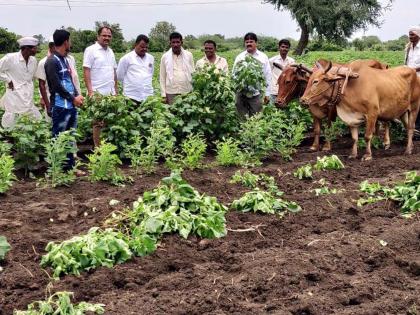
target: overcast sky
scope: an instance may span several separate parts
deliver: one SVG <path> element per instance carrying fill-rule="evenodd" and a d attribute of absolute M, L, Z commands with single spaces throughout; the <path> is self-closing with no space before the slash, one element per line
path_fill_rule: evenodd
<path fill-rule="evenodd" d="M 264 4 L 259 0 L 121 0 L 70 0 L 71 10 L 68 9 L 66 0 L 0 0 L 0 27 L 5 27 L 14 32 L 21 35 L 43 34 L 47 38 L 55 29 L 64 25 L 84 29 L 93 29 L 95 21 L 107 21 L 111 23 L 120 23 L 126 40 L 131 39 L 142 33 L 149 33 L 150 29 L 159 21 L 167 21 L 175 25 L 178 31 L 185 35 L 190 34 L 195 35 L 220 33 L 228 37 L 241 36 L 250 31 L 279 38 L 286 37 L 299 38 L 298 26 L 287 11 L 281 12 L 275 11 L 271 4 Z M 395 0 L 392 9 L 383 16 L 384 23 L 381 28 L 371 28 L 364 32 L 358 32 L 353 36 L 372 35 L 377 35 L 383 40 L 394 39 L 406 33 L 409 26 L 420 23 L 420 0 Z M 381 0 L 384 4 L 388 0 Z M 184 4 L 193 2 L 197 4 Z M 202 4 L 205 2 L 214 4 Z"/>

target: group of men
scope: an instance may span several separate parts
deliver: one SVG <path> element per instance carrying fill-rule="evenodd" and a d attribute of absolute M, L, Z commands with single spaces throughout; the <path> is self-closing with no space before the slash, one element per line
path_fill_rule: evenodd
<path fill-rule="evenodd" d="M 26 113 L 40 119 L 41 115 L 33 100 L 33 77 L 38 79 L 42 105 L 48 115 L 52 117 L 54 134 L 58 131 L 57 126 L 63 126 L 62 120 L 66 121 L 66 128 L 74 128 L 76 123 L 76 107 L 82 105 L 84 100 L 81 91 L 74 58 L 69 53 L 71 44 L 70 33 L 65 30 L 56 30 L 48 45 L 48 55 L 37 64 L 35 57 L 38 44 L 37 38 L 26 37 L 19 40 L 20 52 L 8 54 L 0 60 L 0 80 L 7 81 L 8 87 L 0 104 L 5 110 L 2 120 L 2 127 L 12 127 L 18 115 Z M 86 48 L 83 59 L 83 75 L 88 98 L 97 93 L 104 95 L 116 95 L 118 91 L 118 82 L 121 82 L 124 95 L 139 104 L 154 93 L 152 83 L 155 59 L 148 52 L 149 38 L 145 35 L 138 35 L 133 50 L 122 57 L 118 64 L 110 45 L 112 38 L 112 30 L 106 26 L 99 29 L 96 43 Z M 164 102 L 172 104 L 176 96 L 190 92 L 192 88 L 192 73 L 207 64 L 212 64 L 218 69 L 227 73 L 229 69 L 226 59 L 217 55 L 217 45 L 213 40 L 204 41 L 204 57 L 195 63 L 191 53 L 183 48 L 183 36 L 175 31 L 169 36 L 170 48 L 162 57 L 160 64 L 160 89 Z M 257 49 L 258 39 L 254 33 L 247 33 L 244 38 L 246 50 L 236 57 L 235 65 L 249 54 L 261 62 L 266 80 L 266 96 L 263 101 L 268 102 L 269 96 L 277 94 L 277 80 L 282 70 L 273 67 L 274 61 L 285 66 L 295 61 L 287 55 L 291 43 L 287 40 L 279 41 L 280 54 L 270 59 L 263 53 Z M 237 98 L 238 113 L 251 115 L 261 110 L 261 97 L 258 93 L 250 99 L 238 93 Z M 99 145 L 99 135 L 103 122 L 94 122 L 93 135 L 95 145 Z M 57 107 L 65 111 L 60 111 Z"/>
<path fill-rule="evenodd" d="M 74 58 L 69 54 L 71 45 L 70 33 L 63 29 L 55 31 L 49 42 L 48 55 L 37 64 L 35 57 L 39 41 L 32 37 L 25 37 L 18 40 L 21 51 L 9 54 L 0 59 L 0 80 L 5 81 L 7 85 L 6 93 L 0 101 L 0 105 L 5 111 L 1 122 L 3 127 L 13 127 L 18 114 L 29 114 L 38 119 L 41 115 L 33 100 L 33 78 L 38 78 L 41 97 L 41 103 L 52 120 L 52 135 L 77 127 L 77 107 L 82 106 L 85 98 L 81 94 L 80 85 Z M 122 83 L 123 94 L 139 105 L 149 96 L 154 94 L 152 83 L 155 59 L 148 53 L 149 39 L 146 35 L 140 35 L 136 38 L 134 49 L 122 57 L 118 64 L 111 48 L 112 29 L 103 25 L 98 31 L 96 43 L 86 48 L 83 58 L 83 75 L 88 98 L 97 93 L 104 95 L 116 95 L 118 91 L 118 82 Z M 169 36 L 170 49 L 163 54 L 160 63 L 160 73 L 159 77 L 161 94 L 165 103 L 172 104 L 176 96 L 188 93 L 192 90 L 192 73 L 207 64 L 212 64 L 218 69 L 227 73 L 229 71 L 226 59 L 217 55 L 217 45 L 213 40 L 204 41 L 204 57 L 195 63 L 191 53 L 183 48 L 183 36 L 175 31 Z M 236 57 L 234 66 L 250 55 L 262 64 L 266 86 L 264 98 L 257 92 L 250 98 L 238 91 L 236 97 L 236 107 L 240 116 L 250 116 L 262 110 L 263 103 L 268 103 L 270 99 L 275 99 L 278 93 L 277 82 L 283 68 L 295 63 L 294 59 L 288 56 L 290 42 L 284 38 L 278 43 L 279 53 L 270 59 L 258 49 L 258 39 L 255 33 L 247 33 L 244 37 L 245 50 Z M 405 64 L 415 69 L 420 77 L 420 27 L 412 27 L 409 31 L 410 42 L 407 48 Z M 99 145 L 100 132 L 104 122 L 96 121 L 93 125 L 93 138 L 95 146 Z"/>

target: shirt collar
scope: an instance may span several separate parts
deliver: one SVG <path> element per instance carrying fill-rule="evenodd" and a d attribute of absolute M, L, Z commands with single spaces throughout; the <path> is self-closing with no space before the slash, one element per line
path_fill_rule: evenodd
<path fill-rule="evenodd" d="M 219 57 L 216 53 L 215 63 L 218 63 L 220 59 L 220 55 Z M 210 61 L 207 57 L 205 54 L 204 59 L 210 63 Z"/>
<path fill-rule="evenodd" d="M 95 42 L 96 47 L 99 51 L 100 50 L 108 51 L 109 47 L 108 45 L 107 49 L 105 49 L 97 42 Z"/>
<path fill-rule="evenodd" d="M 18 54 L 19 58 L 19 61 L 23 62 L 22 61 L 24 62 L 25 60 L 23 56 L 21 51 L 20 50 Z"/>

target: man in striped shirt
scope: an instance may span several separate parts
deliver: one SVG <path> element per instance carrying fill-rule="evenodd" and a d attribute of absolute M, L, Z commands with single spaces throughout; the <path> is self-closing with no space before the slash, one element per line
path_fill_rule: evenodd
<path fill-rule="evenodd" d="M 54 32 L 53 37 L 55 48 L 55 52 L 46 60 L 45 67 L 46 76 L 50 92 L 50 105 L 52 109 L 52 132 L 54 137 L 64 131 L 77 128 L 77 111 L 76 107 L 83 105 L 84 97 L 80 95 L 75 87 L 72 77 L 71 68 L 66 57 L 70 49 L 70 32 L 61 29 Z M 74 165 L 74 158 L 73 154 L 69 154 L 66 169 L 71 169 Z"/>

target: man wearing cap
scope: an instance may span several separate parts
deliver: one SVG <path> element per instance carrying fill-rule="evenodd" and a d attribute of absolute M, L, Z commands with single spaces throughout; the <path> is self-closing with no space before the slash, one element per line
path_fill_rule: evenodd
<path fill-rule="evenodd" d="M 112 31 L 110 27 L 104 26 L 98 29 L 97 42 L 85 49 L 83 59 L 83 74 L 89 98 L 96 92 L 102 95 L 116 95 L 118 91 L 117 86 L 117 79 L 116 72 L 117 64 L 113 51 L 109 46 L 112 39 Z M 97 121 L 93 121 L 93 140 L 95 147 L 100 145 L 100 134 L 105 122 Z"/>
<path fill-rule="evenodd" d="M 50 97 L 49 90 L 46 78 L 45 68 L 45 63 L 48 57 L 54 54 L 55 50 L 54 41 L 52 35 L 49 39 L 47 56 L 40 60 L 35 75 L 38 80 L 39 84 L 39 90 L 41 97 L 40 101 L 47 114 L 46 119 L 50 118 L 47 116 L 51 116 Z M 65 58 L 66 58 L 68 62 L 71 69 L 71 73 L 74 85 L 79 95 L 81 94 L 80 83 L 79 78 L 77 73 L 76 64 L 74 57 L 68 54 Z"/>
<path fill-rule="evenodd" d="M 405 64 L 409 67 L 415 69 L 419 78 L 420 76 L 420 26 L 414 26 L 409 29 L 409 41 L 410 41 L 407 45 L 406 49 L 406 53 Z M 420 140 L 420 114 L 419 114 L 416 121 L 415 128 L 415 133 L 414 137 L 416 140 Z"/>
<path fill-rule="evenodd" d="M 6 54 L 0 61 L 0 80 L 6 82 L 6 91 L 4 95 L 0 100 L 0 107 L 6 110 L 2 118 L 1 123 L 4 128 L 9 128 L 13 127 L 18 116 L 24 114 L 28 114 L 32 116 L 36 119 L 41 119 L 41 115 L 38 109 L 35 107 L 33 98 L 34 90 L 33 80 L 37 67 L 37 62 L 34 56 L 37 52 L 38 40 L 32 37 L 23 37 L 17 41 L 20 47 L 20 52 Z"/>

